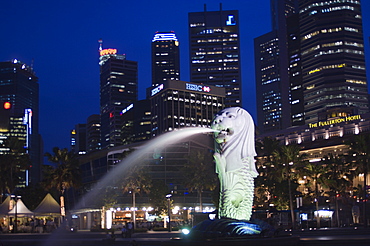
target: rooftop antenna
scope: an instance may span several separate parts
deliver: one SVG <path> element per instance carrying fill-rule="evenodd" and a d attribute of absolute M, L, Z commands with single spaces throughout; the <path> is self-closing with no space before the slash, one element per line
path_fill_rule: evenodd
<path fill-rule="evenodd" d="M 103 40 L 101 39 L 98 40 L 99 44 L 99 51 L 102 51 L 103 48 L 102 47 Z"/>
<path fill-rule="evenodd" d="M 34 63 L 34 58 L 32 58 L 30 67 L 31 69 L 31 71 L 33 71 Z"/>

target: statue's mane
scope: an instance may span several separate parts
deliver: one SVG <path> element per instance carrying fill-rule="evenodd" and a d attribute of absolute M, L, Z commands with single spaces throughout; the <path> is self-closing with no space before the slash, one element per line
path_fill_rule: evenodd
<path fill-rule="evenodd" d="M 243 122 L 235 122 L 235 125 L 238 125 L 242 129 L 235 134 L 225 143 L 218 144 L 216 148 L 220 149 L 217 151 L 221 153 L 225 156 L 227 156 L 231 153 L 240 155 L 240 159 L 244 159 L 248 157 L 252 157 L 256 156 L 255 148 L 255 144 L 254 137 L 255 139 L 254 130 L 254 125 L 253 120 L 250 114 L 245 110 L 239 107 L 235 107 L 236 109 L 237 116 L 236 120 Z"/>

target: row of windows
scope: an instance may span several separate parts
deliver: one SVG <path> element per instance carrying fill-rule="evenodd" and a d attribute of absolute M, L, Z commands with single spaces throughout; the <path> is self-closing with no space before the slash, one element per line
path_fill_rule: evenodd
<path fill-rule="evenodd" d="M 316 57 L 323 55 L 326 55 L 342 53 L 346 53 L 355 54 L 364 55 L 364 52 L 360 50 L 344 49 L 337 49 L 335 50 L 329 50 L 325 51 L 321 51 L 317 54 L 313 56 Z"/>
<path fill-rule="evenodd" d="M 324 96 L 310 100 L 305 103 L 305 105 L 309 105 L 317 103 L 323 101 L 333 99 L 346 98 L 362 100 L 367 100 L 367 96 L 363 96 L 351 94 L 343 93 L 345 94 L 340 94 L 330 95 Z M 344 103 L 340 103 L 340 105 L 342 104 Z M 326 106 L 328 106 L 327 104 Z"/>
<path fill-rule="evenodd" d="M 328 91 L 337 91 L 341 90 L 352 91 L 363 92 L 367 93 L 367 89 L 365 88 L 359 88 L 348 86 L 342 86 L 340 87 L 331 87 L 323 88 L 322 90 L 316 91 L 309 93 L 305 94 L 305 98 L 306 98 L 317 95 L 324 93 Z"/>
<path fill-rule="evenodd" d="M 330 69 L 338 68 L 342 68 L 348 66 L 344 63 L 340 64 L 336 64 L 324 66 L 317 68 L 314 69 L 308 72 L 308 74 L 312 74 L 323 70 Z"/>
<path fill-rule="evenodd" d="M 345 3 L 360 4 L 360 1 L 354 0 L 332 0 L 328 1 L 316 2 L 309 5 L 305 8 L 300 10 L 300 13 L 302 13 L 312 8 L 322 6 L 326 6 L 334 4 Z"/>
<path fill-rule="evenodd" d="M 354 11 L 354 7 L 346 5 L 345 6 L 341 6 L 333 7 L 326 8 L 321 10 L 322 13 L 326 13 L 334 11 L 346 10 L 345 9 Z M 318 11 L 316 10 L 314 10 L 310 12 L 309 15 L 313 15 L 318 13 Z"/>
<path fill-rule="evenodd" d="M 344 30 L 345 31 L 354 32 L 358 32 L 360 31 L 356 28 L 348 27 L 341 28 L 343 27 L 335 27 L 337 28 L 323 29 L 319 31 L 312 32 L 306 35 L 302 38 L 302 41 L 305 40 L 309 39 L 321 33 L 328 33 L 339 32 Z"/>
<path fill-rule="evenodd" d="M 360 48 L 364 47 L 364 45 L 360 43 L 355 42 L 351 42 L 345 41 L 346 42 L 340 41 L 335 41 L 337 42 L 333 42 L 320 45 L 316 45 L 302 52 L 302 56 L 303 55 L 307 54 L 315 50 L 320 49 L 320 47 L 324 47 L 322 48 L 328 47 L 339 46 L 343 45 L 343 44 L 347 46 L 351 46 L 360 47 Z M 355 54 L 355 51 L 354 52 Z"/>
<path fill-rule="evenodd" d="M 208 40 L 203 39 L 197 40 L 197 43 L 213 43 L 218 42 L 216 43 L 223 42 L 235 42 L 239 40 L 236 38 L 227 38 L 229 39 L 224 38 L 222 39 L 206 39 Z"/>
<path fill-rule="evenodd" d="M 210 59 L 208 60 L 192 60 L 193 65 L 194 64 L 205 63 L 212 63 L 219 62 L 217 63 L 224 62 L 237 62 L 240 60 L 238 59 L 220 59 L 216 61 L 215 59 Z"/>
<path fill-rule="evenodd" d="M 216 71 L 220 71 L 225 70 L 223 71 L 230 70 L 237 70 L 240 68 L 235 66 L 234 66 L 231 66 L 227 67 L 214 67 L 208 68 L 210 67 L 202 68 L 197 68 L 196 71 L 199 72 L 203 72 Z"/>

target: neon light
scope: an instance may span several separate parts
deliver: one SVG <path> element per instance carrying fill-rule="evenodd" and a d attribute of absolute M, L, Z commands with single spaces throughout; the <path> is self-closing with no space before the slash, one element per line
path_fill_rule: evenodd
<path fill-rule="evenodd" d="M 30 137 L 32 133 L 32 110 L 30 109 L 25 109 L 24 114 L 23 120 L 23 124 L 26 125 L 26 131 L 27 129 L 26 138 L 26 146 L 24 146 L 28 149 L 26 151 L 28 154 L 28 150 L 30 145 Z"/>
<path fill-rule="evenodd" d="M 199 85 L 186 83 L 186 89 L 188 90 L 204 92 L 210 92 L 211 90 L 212 89 L 208 86 Z"/>
<path fill-rule="evenodd" d="M 350 116 L 334 119 L 325 121 L 321 121 L 314 123 L 310 123 L 308 124 L 309 128 L 313 128 L 318 127 L 325 126 L 342 123 L 343 122 L 347 122 L 356 120 L 360 120 L 361 119 L 361 115 L 352 115 L 354 116 Z"/>
<path fill-rule="evenodd" d="M 123 115 L 124 114 L 128 111 L 134 107 L 134 104 L 130 104 L 129 106 L 122 110 L 120 114 Z"/>
<path fill-rule="evenodd" d="M 159 92 L 164 89 L 164 85 L 162 84 L 156 87 L 157 88 L 152 89 L 151 94 L 151 96 L 153 96 Z"/>
<path fill-rule="evenodd" d="M 9 102 L 5 102 L 3 105 L 4 109 L 10 109 L 11 107 L 11 103 Z"/>
<path fill-rule="evenodd" d="M 159 41 L 171 40 L 178 41 L 178 40 L 175 34 L 173 33 L 157 33 L 153 38 L 152 42 Z"/>
<path fill-rule="evenodd" d="M 228 18 L 227 22 L 226 20 L 226 25 L 236 25 L 236 23 L 233 15 L 229 15 Z"/>
<path fill-rule="evenodd" d="M 112 54 L 116 54 L 117 53 L 117 49 L 104 49 L 100 51 L 100 56 L 108 55 Z"/>

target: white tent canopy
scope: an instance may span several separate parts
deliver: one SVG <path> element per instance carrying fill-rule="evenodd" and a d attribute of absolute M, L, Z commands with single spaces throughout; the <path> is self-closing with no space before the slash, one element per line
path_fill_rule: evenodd
<path fill-rule="evenodd" d="M 33 214 L 25 205 L 21 199 L 18 199 L 16 204 L 11 211 L 8 212 L 8 215 L 11 216 L 15 216 L 15 212 L 17 209 L 17 216 L 19 217 L 32 216 Z"/>
<path fill-rule="evenodd" d="M 0 206 L 0 215 L 8 215 L 9 210 L 10 211 L 9 207 L 10 209 L 10 196 L 8 196 Z"/>
<path fill-rule="evenodd" d="M 39 215 L 49 215 L 60 216 L 60 210 L 61 212 L 60 206 L 56 200 L 52 197 L 50 193 L 48 193 L 45 197 L 33 212 L 36 216 Z"/>

